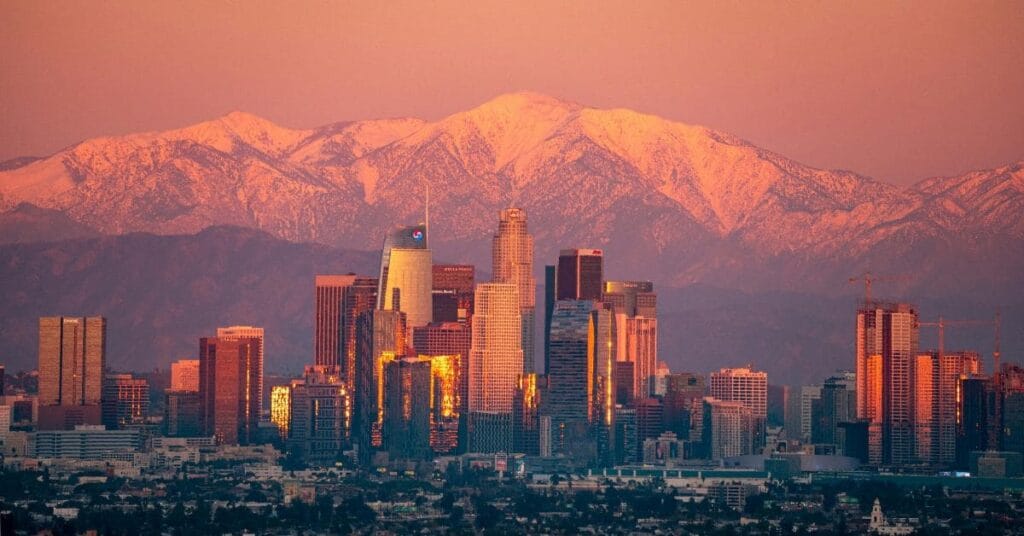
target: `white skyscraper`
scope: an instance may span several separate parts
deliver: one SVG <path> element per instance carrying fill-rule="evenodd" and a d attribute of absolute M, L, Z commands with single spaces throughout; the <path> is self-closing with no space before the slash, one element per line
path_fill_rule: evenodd
<path fill-rule="evenodd" d="M 521 345 L 521 319 L 519 311 L 519 299 L 517 285 L 510 283 L 484 283 L 476 286 L 469 367 L 469 411 L 474 412 L 511 413 L 516 379 L 523 371 L 523 351 Z"/>
<path fill-rule="evenodd" d="M 498 230 L 492 240 L 492 259 L 493 281 L 497 283 L 511 283 L 517 286 L 519 294 L 519 307 L 522 318 L 521 327 L 521 344 L 524 356 L 524 368 L 531 372 L 534 368 L 535 312 L 535 298 L 536 284 L 533 272 L 534 243 L 532 235 L 528 233 L 526 210 L 519 208 L 509 208 L 501 211 Z"/>

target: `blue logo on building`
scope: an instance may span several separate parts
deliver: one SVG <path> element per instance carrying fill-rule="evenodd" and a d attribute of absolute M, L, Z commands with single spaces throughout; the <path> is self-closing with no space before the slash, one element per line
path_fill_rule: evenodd
<path fill-rule="evenodd" d="M 423 230 L 417 229 L 413 231 L 412 236 L 413 239 L 418 242 L 423 240 L 424 236 L 424 234 Z"/>

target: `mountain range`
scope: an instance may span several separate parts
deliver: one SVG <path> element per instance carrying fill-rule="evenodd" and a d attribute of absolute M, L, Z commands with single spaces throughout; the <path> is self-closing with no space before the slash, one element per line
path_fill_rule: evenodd
<path fill-rule="evenodd" d="M 379 249 L 384 231 L 396 223 L 422 221 L 429 184 L 431 239 L 436 259 L 474 263 L 489 272 L 489 243 L 501 207 L 526 207 L 537 246 L 537 265 L 554 262 L 560 247 L 603 248 L 609 278 L 653 279 L 662 292 L 665 315 L 716 309 L 715 291 L 729 303 L 744 295 L 751 302 L 776 303 L 757 312 L 801 318 L 811 302 L 851 305 L 858 290 L 846 280 L 867 270 L 909 276 L 875 291 L 921 301 L 933 300 L 947 309 L 922 312 L 926 316 L 950 316 L 1004 306 L 1012 323 L 1024 267 L 1024 161 L 953 177 L 931 178 L 903 189 L 850 172 L 812 168 L 718 131 L 624 109 L 598 109 L 533 93 L 514 93 L 433 122 L 409 118 L 343 122 L 312 129 L 289 129 L 241 111 L 177 130 L 90 139 L 43 158 L 24 158 L 0 164 L 0 242 L 28 243 L 65 238 L 84 243 L 130 233 L 189 235 L 223 225 L 256 229 L 283 241 L 324 244 L 340 256 Z M 699 362 L 702 355 L 776 368 L 771 359 L 797 364 L 824 352 L 842 354 L 825 360 L 829 366 L 849 363 L 853 338 L 827 331 L 818 339 L 834 341 L 816 348 L 811 337 L 802 349 L 780 349 L 786 356 L 765 357 L 760 344 L 740 345 L 723 357 L 714 347 L 731 331 L 765 326 L 738 307 L 705 335 L 698 332 L 677 344 L 665 335 L 675 327 L 663 326 L 662 353 L 671 364 Z M 278 271 L 281 259 L 263 257 L 261 270 Z M 804 371 L 783 370 L 794 378 Z"/>

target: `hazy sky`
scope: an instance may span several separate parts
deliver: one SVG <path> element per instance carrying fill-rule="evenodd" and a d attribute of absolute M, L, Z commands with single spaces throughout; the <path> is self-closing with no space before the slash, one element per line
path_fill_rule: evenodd
<path fill-rule="evenodd" d="M 309 127 L 340 120 L 396 116 L 439 118 L 510 91 L 532 90 L 600 107 L 626 107 L 727 131 L 813 166 L 849 169 L 899 184 L 1024 159 L 1024 2 L 739 2 L 428 2 L 133 2 L 0 0 L 0 160 L 21 155 L 45 155 L 88 137 L 184 126 L 240 108 L 288 126 Z"/>

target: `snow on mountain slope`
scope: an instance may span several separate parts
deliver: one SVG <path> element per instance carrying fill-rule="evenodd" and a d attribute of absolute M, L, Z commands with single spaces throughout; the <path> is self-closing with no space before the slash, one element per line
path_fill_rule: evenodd
<path fill-rule="evenodd" d="M 487 256 L 467 250 L 467 241 L 487 240 L 493 231 L 497 210 L 516 203 L 527 208 L 541 258 L 566 245 L 602 247 L 622 257 L 662 258 L 664 266 L 650 268 L 651 275 L 679 282 L 707 276 L 724 266 L 741 264 L 737 256 L 793 255 L 808 259 L 836 258 L 862 261 L 880 243 L 910 244 L 970 232 L 1024 239 L 1024 174 L 1021 163 L 951 178 L 931 179 L 904 190 L 848 172 L 813 169 L 722 132 L 624 109 L 598 109 L 526 92 L 500 96 L 475 108 L 432 122 L 406 118 L 337 123 L 314 129 L 290 129 L 241 111 L 182 129 L 88 140 L 43 159 L 0 172 L 0 211 L 26 202 L 58 211 L 105 234 L 144 231 L 169 234 L 196 231 L 212 225 L 227 224 L 254 227 L 286 239 L 316 241 L 357 248 L 377 248 L 384 230 L 398 222 L 420 220 L 427 183 L 431 186 L 434 244 L 451 259 L 484 262 Z"/>

